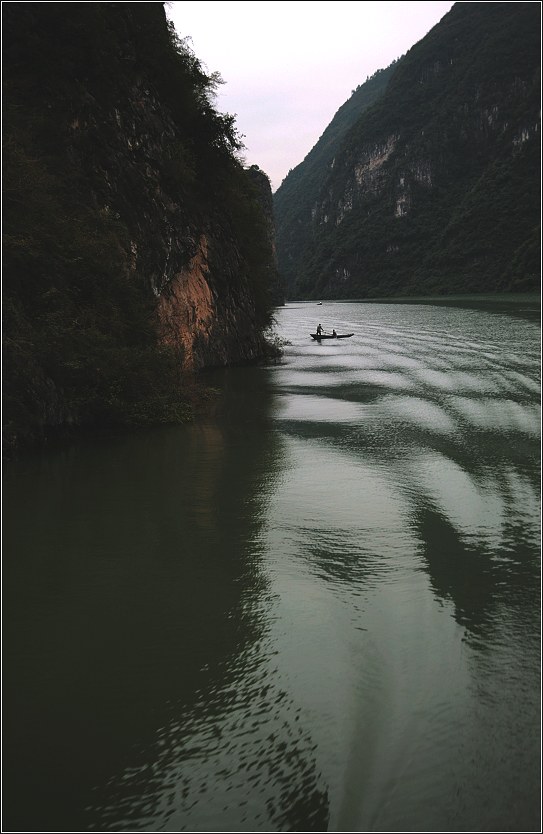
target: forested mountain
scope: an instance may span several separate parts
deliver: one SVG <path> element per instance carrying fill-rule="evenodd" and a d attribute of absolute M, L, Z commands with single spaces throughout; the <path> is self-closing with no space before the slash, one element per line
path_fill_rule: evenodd
<path fill-rule="evenodd" d="M 362 113 L 384 94 L 388 81 L 395 67 L 394 63 L 386 69 L 378 71 L 353 91 L 351 96 L 340 108 L 312 150 L 296 168 L 290 171 L 274 196 L 278 267 L 286 287 L 292 287 L 313 237 L 311 223 L 307 222 L 318 199 L 324 178 L 333 167 L 336 155 L 346 134 Z"/>
<path fill-rule="evenodd" d="M 177 419 L 186 409 L 184 371 L 248 360 L 262 355 L 266 348 L 263 333 L 277 297 L 274 245 L 267 213 L 272 196 L 268 178 L 258 169 L 248 174 L 239 159 L 240 144 L 233 117 L 218 113 L 213 103 L 219 76 L 206 74 L 196 56 L 167 21 L 162 3 L 3 3 L 4 233 L 3 295 L 5 443 L 42 436 L 49 427 L 71 424 L 132 423 Z"/>
<path fill-rule="evenodd" d="M 335 157 L 347 132 L 365 110 L 383 95 L 395 65 L 393 64 L 385 70 L 379 70 L 353 91 L 351 96 L 339 109 L 315 146 L 295 169 L 290 170 L 273 197 L 275 217 L 278 267 L 288 292 L 295 284 L 302 262 L 311 246 L 313 238 L 312 223 L 308 222 L 319 197 L 323 181 L 334 165 Z"/>
<path fill-rule="evenodd" d="M 371 297 L 409 294 L 539 290 L 540 281 L 540 3 L 459 3 L 387 73 L 388 84 L 343 134 L 332 158 L 325 158 L 309 172 L 308 160 L 323 150 L 318 145 L 300 166 L 290 173 L 275 195 L 279 266 L 289 280 L 289 297 Z M 296 183 L 296 208 L 291 196 Z"/>

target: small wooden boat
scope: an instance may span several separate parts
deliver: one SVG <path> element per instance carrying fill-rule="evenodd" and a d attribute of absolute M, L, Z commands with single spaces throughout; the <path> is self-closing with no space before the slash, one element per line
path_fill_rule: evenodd
<path fill-rule="evenodd" d="M 319 334 L 313 334 L 313 333 L 309 335 L 315 340 L 320 341 L 324 339 L 336 339 L 348 338 L 354 335 L 353 333 L 343 334 L 323 334 L 325 333 Z"/>

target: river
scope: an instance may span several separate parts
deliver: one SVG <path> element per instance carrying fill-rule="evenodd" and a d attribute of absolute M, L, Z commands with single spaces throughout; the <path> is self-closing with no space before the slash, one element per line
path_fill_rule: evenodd
<path fill-rule="evenodd" d="M 529 297 L 431 300 L 379 303 L 291 303 L 276 311 L 277 333 L 288 342 L 281 360 L 266 367 L 232 368 L 207 375 L 218 392 L 216 409 L 198 424 L 89 438 L 20 456 L 4 465 L 4 771 L 4 831 L 539 831 L 540 827 L 540 300 Z M 309 338 L 319 322 L 353 337 L 318 343 Z"/>

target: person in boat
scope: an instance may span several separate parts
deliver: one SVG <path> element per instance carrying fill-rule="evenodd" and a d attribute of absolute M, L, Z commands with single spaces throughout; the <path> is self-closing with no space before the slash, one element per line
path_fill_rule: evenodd
<path fill-rule="evenodd" d="M 332 334 L 335 338 L 337 335 L 337 333 L 335 329 L 333 329 Z"/>
<path fill-rule="evenodd" d="M 317 335 L 319 335 L 319 337 L 322 333 L 322 325 L 319 323 L 316 330 Z"/>

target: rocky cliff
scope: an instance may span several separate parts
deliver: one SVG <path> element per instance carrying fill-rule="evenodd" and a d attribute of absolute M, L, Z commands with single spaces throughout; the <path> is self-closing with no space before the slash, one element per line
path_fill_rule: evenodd
<path fill-rule="evenodd" d="M 40 435 L 50 425 L 165 420 L 179 413 L 183 372 L 252 360 L 266 353 L 263 332 L 270 321 L 276 271 L 269 217 L 262 208 L 262 182 L 257 188 L 239 160 L 240 144 L 232 117 L 216 112 L 213 95 L 220 78 L 207 75 L 186 41 L 180 40 L 166 19 L 162 3 L 30 4 L 4 4 L 4 306 L 6 418 L 8 437 Z"/>
<path fill-rule="evenodd" d="M 323 183 L 335 166 L 336 155 L 340 152 L 345 136 L 365 111 L 383 95 L 397 62 L 389 67 L 379 70 L 353 91 L 351 96 L 340 108 L 314 147 L 300 164 L 290 171 L 273 197 L 277 243 L 277 254 L 278 268 L 287 294 L 292 292 L 313 243 L 312 221 L 315 217 Z"/>
<path fill-rule="evenodd" d="M 457 3 L 436 27 L 399 61 L 381 94 L 347 130 L 330 166 L 321 170 L 322 186 L 296 227 L 296 236 L 302 245 L 295 282 L 288 292 L 295 297 L 369 297 L 408 294 L 538 290 L 539 286 L 540 152 L 540 5 L 532 3 Z M 288 178 L 275 195 L 279 240 L 279 263 L 285 259 L 282 202 Z"/>
<path fill-rule="evenodd" d="M 272 300 L 275 306 L 284 306 L 286 295 L 286 285 L 280 273 L 277 258 L 277 251 L 276 240 L 277 234 L 273 198 L 270 181 L 266 174 L 256 165 L 253 165 L 246 171 L 256 191 L 266 221 L 267 235 L 273 258 L 269 263 L 268 278 L 267 284 L 270 288 Z"/>

